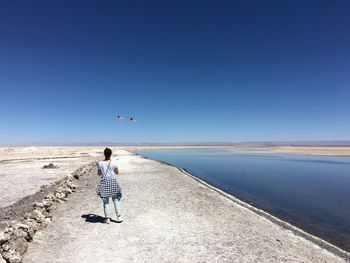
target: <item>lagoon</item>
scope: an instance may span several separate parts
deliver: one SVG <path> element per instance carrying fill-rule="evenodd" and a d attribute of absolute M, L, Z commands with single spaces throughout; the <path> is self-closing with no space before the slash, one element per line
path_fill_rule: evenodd
<path fill-rule="evenodd" d="M 156 160 L 162 161 L 185 169 L 194 175 L 238 198 L 270 213 L 334 244 L 350 252 L 350 157 L 316 156 L 293 154 L 282 154 L 224 149 L 163 149 L 161 150 L 145 150 L 137 151 L 138 154 Z"/>

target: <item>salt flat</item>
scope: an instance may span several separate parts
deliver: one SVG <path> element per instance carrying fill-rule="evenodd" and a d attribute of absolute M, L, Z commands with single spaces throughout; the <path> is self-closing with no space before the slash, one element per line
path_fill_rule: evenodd
<path fill-rule="evenodd" d="M 81 166 L 102 155 L 103 147 L 99 146 L 71 147 L 50 147 L 46 146 L 36 147 L 0 147 L 0 207 L 4 207 L 12 204 L 18 200 L 39 190 L 41 185 L 45 185 L 65 176 Z M 350 147 L 311 147 L 289 146 L 260 147 L 250 146 L 171 146 L 173 147 L 166 146 L 125 146 L 124 149 L 153 149 L 176 148 L 221 148 L 250 151 L 257 151 L 283 153 L 292 153 L 322 155 L 350 155 Z M 60 169 L 44 170 L 41 167 L 51 162 L 58 165 Z"/>
<path fill-rule="evenodd" d="M 0 147 L 0 207 L 8 206 L 12 204 L 25 196 L 33 194 L 39 190 L 41 186 L 51 183 L 67 175 L 76 169 L 90 162 L 98 156 L 101 156 L 103 148 L 77 147 Z M 52 162 L 60 168 L 54 169 L 42 169 L 43 166 Z"/>
<path fill-rule="evenodd" d="M 248 209 L 234 202 L 210 188 L 182 173 L 179 169 L 133 155 L 125 151 L 118 151 L 118 158 L 121 174 L 119 180 L 123 190 L 122 206 L 124 213 L 124 222 L 120 224 L 115 223 L 107 224 L 101 223 L 102 207 L 101 201 L 94 192 L 97 181 L 96 170 L 78 180 L 78 191 L 70 196 L 67 203 L 60 205 L 53 213 L 53 223 L 43 231 L 37 233 L 24 258 L 24 262 L 335 262 L 347 262 L 339 257 Z"/>

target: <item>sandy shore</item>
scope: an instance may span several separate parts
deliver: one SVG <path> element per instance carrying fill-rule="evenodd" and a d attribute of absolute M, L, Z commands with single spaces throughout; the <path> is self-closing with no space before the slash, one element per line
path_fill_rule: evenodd
<path fill-rule="evenodd" d="M 276 146 L 272 147 L 256 147 L 255 150 L 259 151 L 263 151 L 279 153 L 291 153 L 296 154 L 315 155 L 339 156 L 350 156 L 350 147 L 337 147 L 331 146 L 327 147 L 307 146 Z"/>
<path fill-rule="evenodd" d="M 123 188 L 123 198 L 124 222 L 120 224 L 112 223 L 108 225 L 101 223 L 102 210 L 101 201 L 94 193 L 97 178 L 94 170 L 78 181 L 77 192 L 70 196 L 67 203 L 61 205 L 52 212 L 53 222 L 44 230 L 37 233 L 24 258 L 24 262 L 347 262 L 347 261 L 310 241 L 275 223 L 195 180 L 174 167 L 120 151 L 119 164 L 122 174 L 119 180 Z"/>
<path fill-rule="evenodd" d="M 224 149 L 237 151 L 256 152 L 284 153 L 289 154 L 319 155 L 334 156 L 350 156 L 350 147 L 346 146 L 342 147 L 336 146 L 268 146 L 264 147 L 258 146 L 250 146 L 245 146 L 147 146 L 127 147 L 123 149 L 130 150 L 141 150 L 164 149 L 185 149 L 196 148 L 219 149 Z"/>
<path fill-rule="evenodd" d="M 264 147 L 252 145 L 245 145 L 243 146 L 126 146 L 110 147 L 113 149 L 136 150 L 159 149 L 183 149 L 194 148 L 229 149 L 240 151 L 255 151 L 264 152 L 287 153 L 297 154 L 318 155 L 341 156 L 350 156 L 350 146 L 266 146 Z M 3 160 L 24 159 L 54 158 L 63 157 L 76 157 L 97 156 L 101 156 L 104 146 L 86 146 L 78 147 L 74 146 L 60 147 L 45 147 L 41 146 L 39 147 L 0 147 L 0 164 Z"/>

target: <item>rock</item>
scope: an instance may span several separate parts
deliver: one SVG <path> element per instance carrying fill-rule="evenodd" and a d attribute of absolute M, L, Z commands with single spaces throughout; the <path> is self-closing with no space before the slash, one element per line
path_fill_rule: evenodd
<path fill-rule="evenodd" d="M 26 212 L 28 213 L 25 213 L 24 218 L 27 219 L 31 217 L 31 213 L 30 212 Z"/>
<path fill-rule="evenodd" d="M 33 237 L 35 233 L 35 230 L 33 228 L 29 228 L 27 234 L 28 234 L 26 240 L 29 242 L 33 240 Z"/>
<path fill-rule="evenodd" d="M 31 241 L 33 237 L 35 232 L 33 228 L 32 228 L 28 225 L 20 223 L 15 226 L 14 234 L 16 237 L 17 238 L 22 237 L 26 239 L 27 241 Z"/>
<path fill-rule="evenodd" d="M 27 231 L 29 227 L 28 225 L 21 223 L 17 223 L 19 224 L 15 225 L 15 228 L 22 229 Z"/>
<path fill-rule="evenodd" d="M 9 250 L 14 249 L 14 247 L 13 242 L 9 240 L 9 241 L 3 244 L 1 248 L 2 248 L 2 250 L 6 252 L 7 251 L 11 251 Z"/>
<path fill-rule="evenodd" d="M 43 223 L 45 219 L 45 217 L 42 213 L 42 212 L 36 209 L 31 212 L 31 217 L 29 217 L 40 223 Z"/>
<path fill-rule="evenodd" d="M 12 263 L 20 263 L 22 262 L 22 258 L 20 254 L 17 252 L 13 250 L 9 251 L 8 251 L 4 253 L 3 254 L 2 256 L 7 262 Z"/>
<path fill-rule="evenodd" d="M 28 243 L 26 239 L 24 238 L 19 238 L 15 240 L 14 239 L 14 243 L 15 251 L 17 252 L 21 255 L 22 255 L 27 251 L 28 247 Z"/>
<path fill-rule="evenodd" d="M 26 221 L 26 222 L 30 228 L 29 232 L 30 231 L 34 231 L 33 235 L 39 228 L 39 223 L 37 223 L 34 219 L 28 218 Z"/>
<path fill-rule="evenodd" d="M 35 232 L 51 223 L 52 219 L 50 215 L 50 209 L 55 202 L 67 201 L 66 197 L 77 189 L 77 186 L 72 182 L 73 178 L 78 179 L 84 174 L 92 170 L 97 163 L 90 163 L 90 164 L 78 169 L 73 173 L 67 176 L 63 179 L 53 184 L 56 188 L 54 193 L 48 193 L 41 202 L 36 202 L 33 204 L 34 210 L 31 212 L 25 214 L 25 223 L 20 223 L 17 221 L 6 221 L 6 228 L 4 232 L 0 232 L 0 254 L 0 263 L 19 263 L 23 261 L 21 256 L 25 253 L 28 247 L 28 243 L 33 239 Z M 44 166 L 43 169 L 54 169 L 59 167 L 51 163 Z"/>
<path fill-rule="evenodd" d="M 36 208 L 44 208 L 44 204 L 40 202 L 35 202 L 33 206 Z"/>
<path fill-rule="evenodd" d="M 44 211 L 47 211 L 45 212 L 50 213 L 51 209 L 52 202 L 48 202 L 44 201 L 46 204 L 44 206 Z"/>
<path fill-rule="evenodd" d="M 0 245 L 4 244 L 5 243 L 9 240 L 10 236 L 9 235 L 4 233 L 3 231 L 1 234 L 0 232 Z"/>
<path fill-rule="evenodd" d="M 7 227 L 4 231 L 5 236 L 6 235 L 11 236 L 14 230 L 15 229 L 11 226 Z"/>
<path fill-rule="evenodd" d="M 52 206 L 52 202 L 49 200 L 43 200 L 42 203 L 44 207 L 44 208 L 48 208 Z"/>
<path fill-rule="evenodd" d="M 55 196 L 57 193 L 64 194 L 67 192 L 67 189 L 61 186 L 59 187 L 57 187 L 55 191 Z"/>
<path fill-rule="evenodd" d="M 58 199 L 54 194 L 50 193 L 51 194 L 46 195 L 45 200 L 49 202 L 49 201 L 54 202 L 58 202 L 59 200 Z"/>
<path fill-rule="evenodd" d="M 74 191 L 76 189 L 76 185 L 71 182 L 72 181 L 67 181 L 67 185 L 70 189 Z"/>
<path fill-rule="evenodd" d="M 28 243 L 26 239 L 22 237 L 21 238 L 13 239 L 9 240 L 9 241 L 2 245 L 2 248 L 3 252 L 9 252 L 10 255 L 11 253 L 11 252 L 15 251 L 22 255 L 23 254 L 25 253 L 28 247 Z M 7 260 L 7 259 L 5 256 L 4 258 Z"/>
<path fill-rule="evenodd" d="M 64 199 L 66 196 L 64 193 L 60 192 L 56 192 L 55 197 L 58 199 Z"/>
<path fill-rule="evenodd" d="M 64 193 L 66 195 L 70 194 L 71 192 L 72 194 L 72 191 L 68 186 L 66 187 L 61 186 L 56 189 L 56 193 Z"/>
<path fill-rule="evenodd" d="M 13 235 L 15 239 L 22 238 L 27 238 L 27 234 L 28 236 L 27 232 L 22 229 L 16 228 L 18 229 L 14 229 L 13 234 Z"/>
<path fill-rule="evenodd" d="M 41 168 L 44 169 L 55 169 L 60 168 L 52 163 L 51 163 L 47 165 L 45 165 Z"/>
<path fill-rule="evenodd" d="M 41 210 L 41 213 L 46 217 L 44 218 L 49 217 L 50 217 L 50 213 L 46 210 Z"/>
<path fill-rule="evenodd" d="M 43 200 L 43 203 L 42 201 L 45 211 L 50 212 L 51 211 L 52 201 L 50 200 Z"/>

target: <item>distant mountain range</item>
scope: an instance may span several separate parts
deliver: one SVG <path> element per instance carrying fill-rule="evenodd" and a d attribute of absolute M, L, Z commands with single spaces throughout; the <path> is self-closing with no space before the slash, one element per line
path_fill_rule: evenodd
<path fill-rule="evenodd" d="M 0 144 L 0 146 L 243 146 L 252 147 L 287 146 L 350 146 L 350 140 L 344 140 L 340 141 L 334 140 L 327 140 L 323 141 L 258 141 L 236 142 L 174 142 L 162 143 L 152 142 L 130 143 L 122 143 L 106 141 L 105 142 L 75 143 L 48 143 L 34 142 L 28 143 L 8 144 L 6 143 Z"/>

